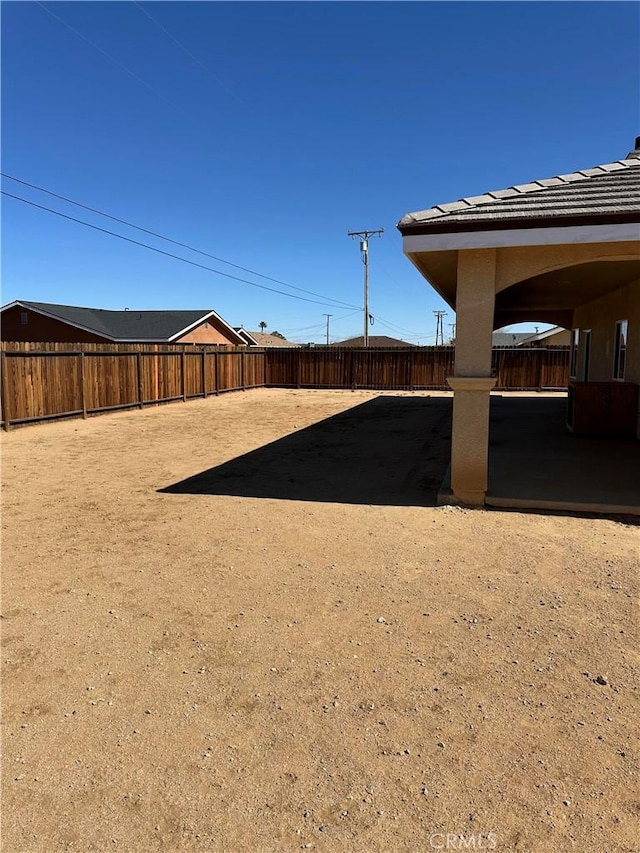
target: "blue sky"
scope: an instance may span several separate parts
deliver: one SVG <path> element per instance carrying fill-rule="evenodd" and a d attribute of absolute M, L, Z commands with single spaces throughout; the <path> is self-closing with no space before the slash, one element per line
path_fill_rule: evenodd
<path fill-rule="evenodd" d="M 21 299 L 119 309 L 214 308 L 232 324 L 255 330 L 261 320 L 295 340 L 324 340 L 324 312 L 332 313 L 332 340 L 362 333 L 362 266 L 357 243 L 346 237 L 349 230 L 385 228 L 383 238 L 371 240 L 370 332 L 431 344 L 435 333 L 434 309 L 446 309 L 445 332 L 455 317 L 404 257 L 396 223 L 407 211 L 623 158 L 639 132 L 639 6 L 634 3 L 211 2 L 42 2 L 2 2 L 2 171 L 272 278 L 320 295 L 317 304 L 276 294 L 199 269 L 9 199 L 3 198 L 2 303 Z M 5 179 L 4 191 L 251 281 L 311 299 L 317 298 L 161 241 Z"/>

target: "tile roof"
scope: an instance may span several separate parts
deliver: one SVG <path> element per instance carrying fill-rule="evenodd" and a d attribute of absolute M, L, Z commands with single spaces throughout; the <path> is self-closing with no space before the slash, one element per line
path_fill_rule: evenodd
<path fill-rule="evenodd" d="M 508 227 L 509 222 L 521 225 L 543 224 L 544 220 L 573 219 L 600 217 L 615 220 L 624 217 L 625 221 L 640 221 L 640 159 L 633 155 L 626 159 L 572 173 L 535 181 L 462 199 L 405 215 L 397 225 L 402 233 L 455 230 L 464 230 L 466 225 L 475 230 L 484 227 Z"/>
<path fill-rule="evenodd" d="M 414 344 L 387 336 L 369 336 L 369 347 L 391 347 L 395 348 L 412 347 L 416 345 Z M 331 346 L 340 347 L 363 347 L 363 336 L 360 336 L 331 344 Z"/>
<path fill-rule="evenodd" d="M 258 345 L 258 346 L 281 347 L 296 347 L 301 345 L 272 334 L 253 331 L 248 332 L 254 340 L 255 339 Z"/>
<path fill-rule="evenodd" d="M 532 336 L 530 332 L 523 332 L 514 333 L 501 331 L 497 331 L 492 333 L 492 347 L 513 347 L 518 345 Z"/>
<path fill-rule="evenodd" d="M 19 300 L 19 304 L 63 321 L 117 341 L 167 341 L 194 325 L 210 316 L 218 319 L 225 326 L 229 325 L 211 309 L 191 310 L 138 311 L 134 310 L 119 311 L 44 303 Z M 238 335 L 232 328 L 228 327 L 232 335 Z"/>

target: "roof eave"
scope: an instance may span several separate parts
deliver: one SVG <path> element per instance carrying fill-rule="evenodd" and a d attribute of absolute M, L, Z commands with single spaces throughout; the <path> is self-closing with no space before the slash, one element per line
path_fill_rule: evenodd
<path fill-rule="evenodd" d="M 13 307 L 20 306 L 53 320 L 94 335 L 98 337 L 105 338 L 110 342 L 118 342 L 115 337 L 101 330 L 77 322 L 63 317 L 55 313 L 42 308 L 26 300 L 17 300 L 1 308 L 3 311 Z"/>
<path fill-rule="evenodd" d="M 501 218 L 487 219 L 450 220 L 445 216 L 441 219 L 437 219 L 420 222 L 405 223 L 401 220 L 397 227 L 402 236 L 417 235 L 457 233 L 484 231 L 511 230 L 538 228 L 547 228 L 563 226 L 598 225 L 640 223 L 640 211 L 630 211 L 621 213 L 611 214 L 567 215 L 569 216 L 556 215 L 545 217 L 519 217 L 511 219 Z"/>
<path fill-rule="evenodd" d="M 242 346 L 245 342 L 241 335 L 231 326 L 215 311 L 211 310 L 187 326 L 169 336 L 167 341 L 172 342 L 186 334 L 210 319 L 215 318 L 229 335 L 234 337 Z"/>

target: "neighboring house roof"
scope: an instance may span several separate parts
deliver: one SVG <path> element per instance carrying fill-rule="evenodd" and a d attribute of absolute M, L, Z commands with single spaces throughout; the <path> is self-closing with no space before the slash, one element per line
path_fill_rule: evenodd
<path fill-rule="evenodd" d="M 369 336 L 369 347 L 395 347 L 404 348 L 415 346 L 412 343 L 386 336 Z M 338 342 L 334 342 L 331 346 L 342 347 L 363 347 L 364 336 L 360 336 Z"/>
<path fill-rule="evenodd" d="M 271 334 L 252 331 L 248 334 L 256 341 L 257 346 L 280 347 L 296 347 L 301 345 Z"/>
<path fill-rule="evenodd" d="M 537 333 L 533 335 L 528 335 L 522 343 L 526 345 L 527 344 L 542 341 L 567 331 L 563 326 L 555 326 L 542 332 Z"/>
<path fill-rule="evenodd" d="M 406 214 L 397 225 L 402 234 L 427 234 L 445 232 L 502 229 L 521 226 L 526 221 L 527 227 L 541 227 L 552 224 L 590 224 L 640 221 L 640 151 L 636 149 L 628 154 L 626 159 L 575 172 L 494 191 Z"/>
<path fill-rule="evenodd" d="M 511 347 L 520 345 L 531 337 L 531 333 L 527 332 L 523 333 L 515 333 L 500 331 L 495 331 L 492 336 L 492 347 Z"/>
<path fill-rule="evenodd" d="M 242 327 L 234 327 L 234 329 L 243 339 L 247 345 L 252 346 L 259 346 L 258 342 L 253 335 Z"/>
<path fill-rule="evenodd" d="M 232 343 L 245 344 L 244 339 L 212 309 L 188 310 L 139 311 L 135 310 L 118 311 L 17 300 L 2 307 L 1 311 L 18 306 L 28 309 L 83 330 L 118 342 L 163 341 L 169 342 L 181 337 L 202 323 L 212 319 L 223 328 Z"/>

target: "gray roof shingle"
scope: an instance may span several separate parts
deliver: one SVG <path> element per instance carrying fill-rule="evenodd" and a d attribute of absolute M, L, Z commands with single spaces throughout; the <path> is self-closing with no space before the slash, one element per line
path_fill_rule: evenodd
<path fill-rule="evenodd" d="M 57 318 L 114 340 L 135 341 L 168 341 L 176 335 L 212 313 L 212 309 L 192 310 L 166 310 L 142 311 L 132 310 L 120 311 L 43 303 L 20 300 L 21 305 Z M 226 322 L 213 313 L 226 326 Z M 231 329 L 232 334 L 237 334 Z"/>
<path fill-rule="evenodd" d="M 375 336 L 369 335 L 369 346 L 372 347 L 406 348 L 416 346 L 414 344 L 398 339 L 383 335 Z M 330 346 L 339 347 L 363 347 L 363 335 L 345 340 L 332 343 Z"/>
<path fill-rule="evenodd" d="M 464 230 L 465 226 L 476 229 L 484 227 L 505 227 L 511 223 L 536 225 L 548 220 L 607 217 L 613 220 L 640 221 L 640 159 L 634 157 L 573 173 L 514 186 L 505 190 L 492 191 L 479 196 L 467 197 L 456 202 L 437 205 L 428 209 L 407 214 L 400 220 L 398 227 L 402 233 Z"/>

